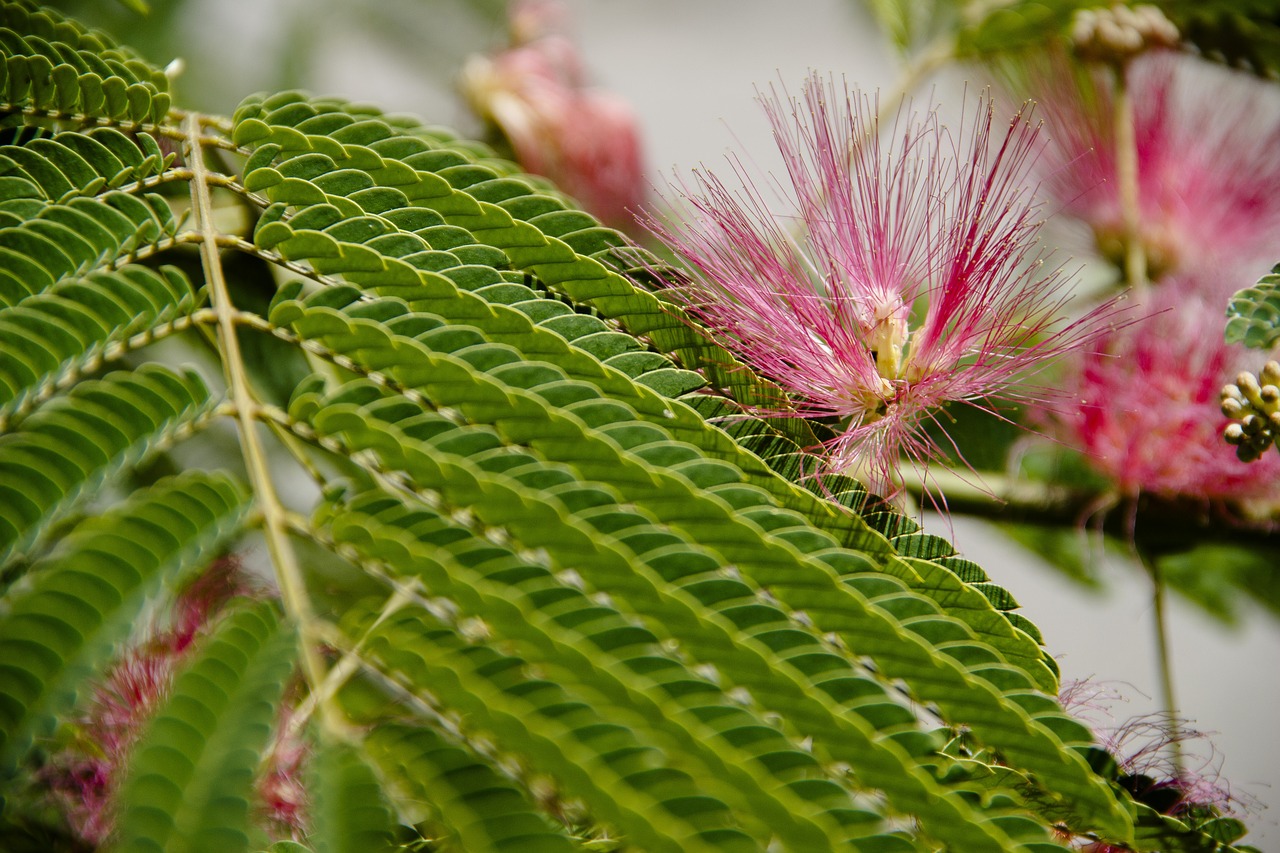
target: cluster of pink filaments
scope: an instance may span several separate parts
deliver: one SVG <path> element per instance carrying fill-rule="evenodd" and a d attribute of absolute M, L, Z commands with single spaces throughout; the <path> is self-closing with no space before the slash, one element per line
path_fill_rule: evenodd
<path fill-rule="evenodd" d="M 901 455 L 925 462 L 941 450 L 927 438 L 922 426 L 938 407 L 953 400 L 980 404 L 993 395 L 1010 393 L 1013 383 L 1088 337 L 1106 308 L 1073 323 L 1064 323 L 1065 277 L 1043 265 L 1035 246 L 1041 217 L 1024 181 L 1039 133 L 1021 112 L 1004 126 L 996 124 L 993 102 L 985 99 L 955 134 L 943 128 L 933 111 L 922 116 L 900 112 L 892 128 L 882 130 L 875 105 L 847 89 L 813 75 L 798 99 L 771 93 L 761 96 L 791 184 L 785 209 L 775 211 L 736 160 L 733 168 L 744 188 L 736 189 L 702 170 L 677 190 L 692 216 L 648 219 L 647 226 L 690 264 L 693 275 L 678 287 L 691 312 L 730 349 L 790 394 L 800 415 L 840 418 L 845 428 L 828 447 L 830 469 L 855 473 L 881 491 L 892 492 Z"/>
<path fill-rule="evenodd" d="M 152 631 L 142 642 L 124 652 L 93 691 L 92 697 L 76 722 L 76 738 L 69 747 L 54 754 L 40 776 L 77 837 L 96 847 L 108 842 L 114 826 L 114 799 L 132 750 L 142 736 L 147 725 L 166 700 L 176 674 L 221 611 L 237 596 L 261 596 L 264 592 L 250 579 L 235 556 L 218 559 L 175 597 L 166 626 Z M 266 802 L 267 818 L 290 828 L 300 824 L 297 805 L 284 795 L 279 802 Z M 302 755 L 290 740 L 279 757 L 285 762 L 299 763 Z M 288 768 L 296 780 L 297 766 Z M 286 779 L 276 786 L 283 791 Z M 269 767 L 268 777 L 277 771 Z"/>

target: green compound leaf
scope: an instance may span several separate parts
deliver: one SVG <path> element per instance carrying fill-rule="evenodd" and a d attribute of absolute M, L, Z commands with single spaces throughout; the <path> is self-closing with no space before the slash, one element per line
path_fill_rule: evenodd
<path fill-rule="evenodd" d="M 570 377 L 542 370 L 536 374 L 550 400 L 572 402 L 580 412 L 607 390 L 616 401 L 623 394 L 635 411 L 598 406 L 593 411 L 624 417 L 641 417 L 650 427 L 644 432 L 629 431 L 635 441 L 648 434 L 651 440 L 677 439 L 694 443 L 710 455 L 738 465 L 748 474 L 743 483 L 765 488 L 786 509 L 809 510 L 810 518 L 843 543 L 895 561 L 890 569 L 904 582 L 950 609 L 1011 662 L 1023 666 L 1037 684 L 1049 690 L 1056 689 L 1053 674 L 1044 666 L 1044 655 L 1032 639 L 1015 630 L 981 598 L 985 591 L 964 584 L 949 567 L 917 561 L 910 566 L 896 562 L 886 541 L 870 532 L 858 516 L 838 511 L 783 480 L 677 401 L 666 400 L 615 377 L 600 377 L 600 370 L 583 370 L 582 359 L 557 358 L 552 336 L 545 342 L 535 336 L 531 344 L 515 335 L 502 334 L 513 326 L 484 322 L 487 311 L 465 312 L 478 329 L 495 329 L 490 335 L 525 350 L 526 355 L 561 364 L 600 389 L 596 391 L 566 380 Z M 377 364 L 380 380 L 402 386 L 422 357 L 416 344 L 398 334 L 388 337 L 373 326 L 372 315 L 383 317 L 389 329 L 418 333 L 419 340 L 472 353 L 485 337 L 465 332 L 456 325 L 444 329 L 441 318 L 407 313 L 400 305 L 386 301 L 348 303 L 349 317 L 330 309 L 350 298 L 330 288 L 304 303 L 281 301 L 271 313 L 272 321 L 291 324 L 292 329 L 308 340 L 341 350 L 359 350 L 358 359 L 331 353 L 344 368 L 367 372 Z M 736 490 L 734 504 L 744 510 L 763 501 L 750 490 Z M 955 551 L 935 544 L 928 555 L 950 557 Z M 670 448 L 681 463 L 700 453 Z M 777 514 L 771 524 L 789 524 L 790 514 Z M 510 362 L 510 353 L 490 357 Z M 972 580 L 987 581 L 979 569 Z M 442 404 L 455 405 L 452 397 Z"/>
<path fill-rule="evenodd" d="M 417 127 L 399 127 L 370 116 L 343 116 L 340 101 L 306 101 L 300 93 L 284 93 L 266 99 L 248 98 L 236 111 L 234 137 L 239 144 L 256 146 L 257 154 L 246 169 L 246 185 L 262 189 L 272 201 L 295 205 L 329 204 L 344 214 L 385 214 L 413 205 L 415 217 L 425 208 L 434 212 L 445 227 L 433 226 L 432 240 L 458 240 L 497 250 L 505 265 L 529 273 L 554 293 L 619 322 L 627 331 L 704 373 L 714 386 L 729 388 L 745 404 L 782 400 L 782 391 L 759 378 L 690 322 L 679 307 L 635 285 L 624 274 L 634 253 L 617 233 L 602 228 L 579 212 L 567 215 L 562 197 L 544 194 L 540 184 L 509 177 L 509 171 L 462 150 L 444 148 L 438 135 Z M 788 421 L 807 446 L 814 443 L 804 420 Z M 348 252 L 332 261 L 340 270 L 359 263 L 359 254 Z"/>
<path fill-rule="evenodd" d="M 522 850 L 537 853 L 568 853 L 583 849 L 570 838 L 565 827 L 554 823 L 533 804 L 529 793 L 465 744 L 450 742 L 438 731 L 427 728 L 382 723 L 371 732 L 364 745 L 382 772 L 396 780 L 393 789 L 403 791 L 406 807 L 430 804 L 431 812 L 421 819 L 431 826 L 433 836 L 443 836 L 458 849 L 482 853 L 517 853 Z"/>
<path fill-rule="evenodd" d="M 1184 40 L 1206 58 L 1249 71 L 1262 77 L 1273 78 L 1280 70 L 1280 10 L 1269 0 L 1159 0 L 1158 4 L 1177 27 Z"/>
<path fill-rule="evenodd" d="M 199 648 L 192 663 L 176 677 L 167 701 L 148 727 L 136 749 L 120 794 L 119 849 L 135 851 L 179 851 L 223 853 L 248 850 L 253 783 L 262 752 L 270 738 L 285 680 L 293 668 L 295 640 L 290 629 L 281 623 L 272 602 L 262 602 L 234 609 Z"/>
<path fill-rule="evenodd" d="M 260 145 L 246 170 L 248 184 L 287 194 L 293 204 L 276 203 L 259 225 L 256 237 L 259 248 L 277 250 L 292 260 L 302 260 L 383 294 L 400 296 L 418 309 L 477 324 L 490 340 L 497 336 L 533 357 L 548 358 L 545 342 L 532 347 L 503 334 L 508 318 L 486 323 L 488 311 L 465 303 L 458 307 L 459 284 L 497 305 L 507 302 L 546 328 L 560 332 L 610 365 L 630 373 L 638 382 L 674 395 L 702 382 L 692 373 L 675 369 L 655 352 L 643 350 L 630 336 L 609 330 L 597 318 L 577 312 L 501 275 L 511 252 L 483 255 L 499 272 L 474 265 L 463 271 L 449 255 L 484 250 L 483 236 L 447 222 L 449 209 L 484 210 L 487 198 L 502 198 L 500 204 L 512 217 L 537 211 L 530 224 L 554 220 L 559 230 L 573 225 L 581 230 L 561 236 L 605 264 L 618 235 L 601 228 L 581 229 L 582 215 L 562 210 L 558 201 L 531 193 L 530 186 L 508 178 L 478 179 L 483 173 L 475 160 L 430 145 L 434 142 L 392 134 L 394 128 L 363 117 L 343 116 L 332 102 L 307 102 L 287 93 L 260 103 L 250 99 L 238 112 L 240 134 Z M 883 552 L 883 543 L 869 545 L 864 530 L 811 497 L 801 497 L 771 474 L 766 480 L 770 489 L 789 488 L 788 506 L 816 508 L 828 528 L 844 527 L 840 537 L 846 544 Z M 438 183 L 430 197 L 450 200 L 435 213 L 416 206 L 404 208 L 410 198 L 422 203 L 423 184 L 433 177 L 428 168 L 448 176 L 449 184 Z M 1033 653 L 1037 682 L 1052 690 L 1053 668 L 1039 651 Z M 343 199 L 327 192 L 337 188 L 362 201 L 355 220 L 343 217 Z M 732 444 L 732 461 L 751 471 L 760 463 Z M 339 150 L 325 137 L 295 131 L 336 128 L 343 145 Z M 781 422 L 788 433 L 808 432 L 808 425 L 796 420 Z M 374 247 L 407 263 L 388 266 L 388 258 L 363 252 Z M 415 172 L 393 169 L 392 154 L 415 166 Z M 700 371 L 714 377 L 714 366 L 698 355 Z M 454 281 L 452 288 L 427 272 L 436 270 Z M 769 431 L 760 437 L 773 444 L 787 440 Z M 366 172 L 337 166 L 353 160 Z M 383 183 L 394 183 L 395 192 L 380 192 Z M 787 475 L 798 479 L 806 473 L 796 468 Z M 755 421 L 737 413 L 739 425 Z M 732 374 L 740 378 L 750 374 L 735 367 Z M 388 287 L 391 280 L 403 280 L 406 286 Z M 637 321 L 617 316 L 634 330 Z M 354 147 L 355 142 L 370 146 L 367 152 Z M 295 216 L 286 215 L 290 206 L 300 209 Z M 675 407 L 663 405 L 668 420 Z M 476 224 L 464 218 L 457 221 L 471 228 Z M 605 310 L 603 303 L 590 303 L 593 309 Z M 1011 617 L 1020 630 L 1027 624 Z M 682 320 L 681 333 L 692 328 Z M 792 440 L 789 453 L 800 451 Z M 506 243 L 489 241 L 497 249 Z M 776 388 L 766 395 L 777 399 Z"/>
<path fill-rule="evenodd" d="M 10 422 L 64 387 L 71 386 L 105 362 L 118 359 L 125 353 L 186 328 L 197 303 L 190 282 L 180 270 L 166 266 L 158 272 L 139 265 L 126 265 L 110 272 L 96 272 L 84 277 L 65 280 L 44 293 L 26 299 L 14 307 L 0 309 L 0 335 L 8 344 L 0 354 L 0 425 Z"/>
<path fill-rule="evenodd" d="M 58 116 L 85 116 L 127 125 L 160 122 L 167 116 L 170 103 L 167 78 L 161 70 L 144 62 L 131 51 L 114 45 L 109 39 L 28 0 L 6 0 L 0 7 L 0 30 L 6 62 L 0 63 L 0 112 L 22 109 Z"/>
<path fill-rule="evenodd" d="M 831 762 L 845 761 L 863 784 L 884 788 L 893 804 L 919 815 L 944 838 L 956 827 L 955 816 L 969 811 L 963 800 L 952 799 L 910 764 L 932 749 L 930 739 L 914 729 L 910 712 L 856 665 L 774 609 L 720 572 L 702 571 L 681 579 L 684 595 L 645 573 L 645 559 L 669 565 L 677 555 L 669 543 L 659 543 L 647 554 L 637 554 L 640 577 L 627 582 L 623 566 L 609 579 L 583 560 L 572 574 L 560 576 L 487 539 L 479 551 L 465 529 L 423 509 L 405 516 L 384 494 L 374 493 L 326 513 L 326 531 L 368 564 L 410 566 L 427 587 L 445 594 L 459 607 L 457 619 L 483 619 L 491 642 L 518 643 L 528 660 L 546 673 L 555 667 L 558 683 L 587 682 L 616 705 L 618 714 L 670 721 L 666 729 L 681 738 L 680 754 L 708 753 L 719 766 L 750 767 L 752 760 L 773 773 L 781 765 L 796 794 L 802 791 L 796 772 L 807 767 L 802 783 L 821 793 L 822 812 L 866 845 L 876 826 L 875 816 L 857 808 L 831 779 L 823 780 L 811 755 L 798 752 L 767 719 L 770 712 L 805 721 L 812 741 L 807 752 Z M 969 835 L 951 840 L 981 850 L 993 837 L 976 813 L 960 819 Z M 631 528 L 625 540 L 609 544 L 620 556 L 655 535 Z M 723 768 L 718 775 L 739 776 L 730 800 L 759 781 Z M 663 649 L 677 637 L 697 668 Z M 766 798 L 749 806 L 765 815 L 777 810 Z M 706 732 L 688 717 L 716 721 L 716 731 Z M 817 811 L 803 801 L 787 806 L 794 814 Z M 724 733 L 754 731 L 748 745 Z M 736 689 L 756 699 L 716 699 Z M 779 817 L 767 825 L 780 832 L 792 818 Z M 385 506 L 376 519 L 359 509 Z M 606 543 L 612 538 L 598 530 L 596 539 Z"/>
<path fill-rule="evenodd" d="M 1242 343 L 1248 347 L 1267 350 L 1273 348 L 1280 339 L 1280 265 L 1276 265 L 1269 274 L 1262 276 L 1254 286 L 1240 290 L 1232 296 L 1226 311 L 1227 321 L 1224 337 L 1227 343 Z"/>
<path fill-rule="evenodd" d="M 572 426 L 573 421 L 561 419 L 562 435 L 527 439 L 544 455 L 596 479 L 609 472 L 596 488 L 612 488 L 653 512 L 667 528 L 665 544 L 674 544 L 680 531 L 711 550 L 712 565 L 733 565 L 743 578 L 763 587 L 821 631 L 833 631 L 858 653 L 868 655 L 891 677 L 904 679 L 921 697 L 938 703 L 945 716 L 955 713 L 1008 755 L 1027 761 L 1055 792 L 1071 791 L 1077 808 L 1087 802 L 1107 812 L 1114 801 L 1098 787 L 1080 760 L 1064 751 L 1046 724 L 1075 739 L 1084 731 L 1060 715 L 1053 700 L 1034 691 L 1026 677 L 967 638 L 971 636 L 923 597 L 912 595 L 889 575 L 867 574 L 842 583 L 833 567 L 855 563 L 854 555 L 835 552 L 820 537 L 768 534 L 747 518 L 737 520 L 723 500 L 701 495 L 688 476 L 719 478 L 732 470 L 723 465 L 704 470 L 686 465 L 670 473 Z M 604 557 L 598 544 L 588 545 L 581 536 L 551 538 L 564 522 L 555 520 L 556 498 L 521 494 L 522 488 L 476 471 L 466 459 L 441 456 L 440 424 L 432 428 L 432 450 L 419 449 L 403 429 L 379 422 L 384 418 L 409 418 L 405 428 L 414 429 L 421 416 L 395 402 L 362 410 L 302 394 L 292 409 L 299 419 L 315 406 L 313 425 L 320 435 L 341 435 L 345 453 L 373 452 L 381 470 L 400 471 L 456 507 L 471 506 L 486 525 L 500 527 L 527 547 L 547 552 L 561 567 L 581 570 Z M 516 422 L 524 432 L 539 422 L 525 414 L 519 402 L 533 400 L 512 389 L 465 381 L 458 368 L 424 351 L 423 371 L 448 392 L 472 398 L 471 406 L 461 396 L 449 398 L 455 407 L 474 416 L 484 411 L 499 423 Z M 967 683 L 962 701 L 940 685 Z M 980 677 L 975 682 L 960 674 L 960 662 Z M 1001 697 L 985 681 L 1011 691 Z M 800 543 L 815 550 L 812 556 L 801 556 Z M 901 628 L 891 628 L 889 619 L 904 619 Z M 1043 722 L 1031 722 L 1028 711 L 1042 716 Z M 929 648 L 945 649 L 941 657 Z"/>
<path fill-rule="evenodd" d="M 358 749 L 348 744 L 323 743 L 312 757 L 310 763 L 308 792 L 311 796 L 313 823 L 307 839 L 315 853 L 381 853 L 392 849 L 392 814 L 382 796 L 378 780 Z"/>
<path fill-rule="evenodd" d="M 23 422 L 22 428 L 0 439 L 0 563 L 29 548 L 59 519 L 115 475 L 205 426 L 216 405 L 200 377 L 194 372 L 179 374 L 155 364 L 147 364 L 134 371 L 119 371 L 78 384 L 65 396 L 49 403 Z"/>

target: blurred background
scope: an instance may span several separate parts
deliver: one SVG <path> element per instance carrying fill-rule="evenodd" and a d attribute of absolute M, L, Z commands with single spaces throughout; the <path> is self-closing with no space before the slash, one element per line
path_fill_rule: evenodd
<path fill-rule="evenodd" d="M 627 100 L 639 118 L 646 174 L 657 186 L 699 164 L 725 172 L 727 152 L 736 152 L 757 175 L 781 165 L 754 93 L 778 81 L 795 92 L 810 69 L 844 78 L 865 91 L 898 91 L 901 60 L 858 0 L 646 0 L 564 0 L 589 81 Z M 410 113 L 473 135 L 486 130 L 458 92 L 457 79 L 467 57 L 499 49 L 508 39 L 503 0 L 382 0 L 366 3 L 332 0 L 152 0 L 150 16 L 140 17 L 120 3 L 54 3 L 133 46 L 161 65 L 179 56 L 185 65 L 176 83 L 176 104 L 229 115 L 242 97 L 256 91 L 298 88 L 376 104 L 387 112 Z M 1089 561 L 1075 579 L 1011 540 L 990 520 L 925 517 L 925 530 L 953 539 L 958 549 L 1014 594 L 1059 661 L 1064 679 L 1089 679 L 1123 699 L 1109 709 L 1115 722 L 1159 708 L 1150 578 L 1095 534 L 1068 530 L 1060 542 Z M 1249 842 L 1263 850 L 1280 849 L 1280 617 L 1247 600 L 1237 601 L 1230 621 L 1175 594 L 1170 618 L 1176 685 L 1185 719 L 1209 739 L 1191 746 L 1193 768 L 1203 761 L 1251 812 Z M 932 94 L 947 110 L 984 81 L 953 68 L 915 89 L 918 100 Z"/>

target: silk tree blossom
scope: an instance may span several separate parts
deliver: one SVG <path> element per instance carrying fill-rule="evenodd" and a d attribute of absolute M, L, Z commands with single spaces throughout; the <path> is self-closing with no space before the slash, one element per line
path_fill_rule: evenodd
<path fill-rule="evenodd" d="M 937 407 L 955 400 L 981 405 L 994 394 L 1014 393 L 1015 381 L 1087 339 L 1106 310 L 1074 322 L 1063 322 L 1067 282 L 1059 269 L 1047 269 L 1035 248 L 1040 214 L 1024 182 L 1038 142 L 1039 130 L 1020 112 L 1005 125 L 996 124 L 994 104 L 985 96 L 955 133 L 944 128 L 934 110 L 922 115 L 900 112 L 883 139 L 875 105 L 866 97 L 814 75 L 798 99 L 771 92 L 760 97 L 786 168 L 790 196 L 776 213 L 736 159 L 731 165 L 745 187 L 736 190 L 704 170 L 677 189 L 691 215 L 650 218 L 644 223 L 689 264 L 691 276 L 676 286 L 692 314 L 748 364 L 789 392 L 799 415 L 841 419 L 846 429 L 828 445 L 830 469 L 855 473 L 877 489 L 892 493 L 901 454 L 923 463 L 941 453 L 922 428 Z"/>
<path fill-rule="evenodd" d="M 1151 50 L 1130 61 L 1125 72 L 1132 108 L 1137 164 L 1140 235 L 1154 279 L 1166 272 L 1205 270 L 1224 262 L 1262 273 L 1273 260 L 1274 236 L 1280 228 L 1280 98 L 1270 85 L 1239 72 L 1221 69 L 1187 54 Z M 1117 169 L 1111 70 L 1100 67 L 1074 69 L 1066 55 L 1048 53 L 1029 65 L 1009 87 L 1038 99 L 1052 140 L 1038 166 L 1046 187 L 1064 213 L 1090 226 L 1101 254 L 1115 261 L 1123 257 L 1126 232 Z"/>
<path fill-rule="evenodd" d="M 1082 353 L 1067 363 L 1066 391 L 1075 409 L 1070 415 L 1057 415 L 1057 432 L 1065 444 L 1081 449 L 1094 467 L 1114 482 L 1121 493 L 1131 497 L 1141 493 L 1206 500 L 1259 500 L 1280 497 L 1280 454 L 1270 454 L 1252 466 L 1241 463 L 1221 439 L 1229 418 L 1220 411 L 1220 392 L 1254 358 L 1243 347 L 1223 343 L 1221 287 L 1186 277 L 1171 278 L 1149 295 L 1144 318 L 1104 337 L 1095 352 Z"/>
<path fill-rule="evenodd" d="M 1220 817 L 1241 817 L 1256 804 L 1250 797 L 1234 794 L 1220 774 L 1221 764 L 1208 733 L 1195 730 L 1163 713 L 1139 715 L 1117 722 L 1112 713 L 1113 704 L 1126 700 L 1118 691 L 1087 680 L 1064 681 L 1058 698 L 1066 712 L 1090 726 L 1099 745 L 1115 762 L 1115 784 L 1129 792 L 1135 800 L 1162 814 L 1171 815 L 1196 827 Z M 1058 841 L 1084 853 L 1130 853 L 1130 848 L 1076 836 L 1070 830 L 1060 826 L 1054 830 Z M 1175 748 L 1183 760 L 1175 760 L 1172 756 Z"/>
<path fill-rule="evenodd" d="M 633 222 L 631 211 L 640 208 L 646 189 L 638 121 L 630 106 L 615 94 L 588 86 L 578 50 L 566 33 L 567 10 L 555 0 L 517 0 L 510 9 L 511 46 L 491 56 L 472 56 L 464 66 L 460 85 L 479 116 L 494 123 L 510 143 L 517 161 L 528 172 L 548 177 L 605 223 L 624 228 Z"/>
<path fill-rule="evenodd" d="M 112 666 L 94 690 L 87 708 L 76 722 L 76 737 L 69 747 L 54 754 L 40 775 L 77 838 L 94 847 L 108 842 L 114 825 L 114 799 L 131 753 L 149 721 L 166 700 L 177 671 L 223 609 L 236 597 L 263 595 L 234 556 L 219 559 L 181 591 L 174 602 L 167 627 L 151 631 L 144 642 L 127 650 Z"/>

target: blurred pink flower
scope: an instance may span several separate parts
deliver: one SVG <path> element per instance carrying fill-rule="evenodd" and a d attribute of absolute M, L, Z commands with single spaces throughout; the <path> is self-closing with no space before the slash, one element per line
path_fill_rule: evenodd
<path fill-rule="evenodd" d="M 900 112 L 883 142 L 875 107 L 868 99 L 814 75 L 806 82 L 802 98 L 761 96 L 794 193 L 782 212 L 774 212 L 736 159 L 732 167 L 745 188 L 734 191 L 714 175 L 695 170 L 693 189 L 683 184 L 679 192 L 692 214 L 651 219 L 644 223 L 691 266 L 692 276 L 677 286 L 693 314 L 744 361 L 795 396 L 802 416 L 841 418 L 848 426 L 828 447 L 830 468 L 859 475 L 874 488 L 890 493 L 901 453 L 921 462 L 939 454 L 921 428 L 933 409 L 952 400 L 980 404 L 992 394 L 1016 394 L 1011 383 L 1086 339 L 1110 305 L 1075 323 L 1062 323 L 1066 281 L 1058 270 L 1046 270 L 1035 249 L 1040 214 L 1023 183 L 1039 134 L 1021 112 L 993 131 L 993 105 L 986 98 L 954 134 L 941 126 L 935 111 L 922 116 Z"/>
<path fill-rule="evenodd" d="M 643 158 L 637 119 L 628 105 L 616 95 L 587 86 L 578 51 L 565 32 L 566 9 L 554 0 L 518 0 L 510 7 L 511 46 L 491 57 L 473 56 L 462 71 L 462 88 L 479 116 L 493 122 L 508 140 L 520 165 L 529 172 L 547 177 L 605 223 L 617 227 L 628 227 L 644 198 Z"/>
<path fill-rule="evenodd" d="M 255 588 L 244 573 L 237 558 L 227 557 L 217 560 L 176 597 L 168 626 L 152 632 L 146 640 L 123 654 L 94 691 L 89 705 L 77 722 L 79 737 L 71 748 L 54 755 L 41 776 L 65 814 L 74 833 L 93 846 L 105 843 L 113 828 L 112 800 L 129 754 L 146 725 L 167 696 L 175 674 L 195 640 L 227 602 L 237 596 L 255 593 Z"/>
<path fill-rule="evenodd" d="M 1128 63 L 1126 77 L 1133 106 L 1138 173 L 1141 231 L 1154 279 L 1167 271 L 1206 270 L 1224 261 L 1258 275 L 1273 262 L 1274 236 L 1280 227 L 1280 97 L 1273 86 L 1243 73 L 1222 69 L 1186 54 L 1151 50 Z M 1064 212 L 1091 227 L 1101 253 L 1115 260 L 1123 255 L 1123 221 L 1116 174 L 1111 70 L 1094 65 L 1073 73 L 1065 56 L 1047 54 L 1017 86 L 1020 94 L 1038 99 L 1052 140 L 1039 164 L 1044 183 Z"/>
<path fill-rule="evenodd" d="M 1124 494 L 1150 493 L 1163 497 L 1248 500 L 1280 496 L 1280 454 L 1269 454 L 1259 462 L 1244 465 L 1220 438 L 1228 420 L 1219 410 L 1220 389 L 1253 360 L 1242 347 L 1223 343 L 1223 297 L 1218 285 L 1206 285 L 1186 277 L 1173 277 L 1152 292 L 1144 308 L 1148 316 L 1101 339 L 1097 352 L 1081 353 L 1068 361 L 1064 381 L 1075 411 L 1057 417 L 1057 431 L 1065 444 L 1082 449 L 1094 467 L 1113 481 Z"/>
<path fill-rule="evenodd" d="M 273 831 L 274 838 L 283 835 L 299 842 L 305 838 L 309 823 L 308 816 L 309 797 L 305 786 L 304 771 L 311 754 L 310 744 L 303 735 L 302 725 L 306 719 L 299 719 L 295 703 L 285 702 L 281 708 L 273 739 L 257 789 L 261 815 Z"/>

